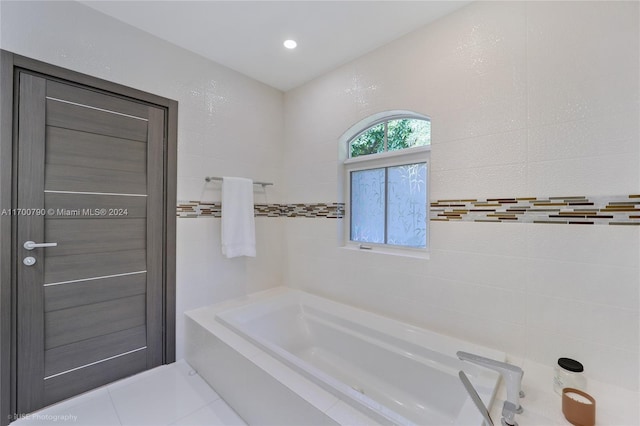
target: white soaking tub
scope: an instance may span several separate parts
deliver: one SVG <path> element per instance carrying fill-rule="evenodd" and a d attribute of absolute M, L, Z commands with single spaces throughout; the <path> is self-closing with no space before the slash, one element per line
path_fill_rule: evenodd
<path fill-rule="evenodd" d="M 271 356 L 376 422 L 383 424 L 414 425 L 482 425 L 482 419 L 459 380 L 458 371 L 462 369 L 467 373 L 485 405 L 490 406 L 496 390 L 499 378 L 497 373 L 458 360 L 455 353 L 461 350 L 504 361 L 505 354 L 400 322 L 303 292 L 289 289 L 280 289 L 276 292 L 229 309 L 215 310 L 215 320 Z"/>

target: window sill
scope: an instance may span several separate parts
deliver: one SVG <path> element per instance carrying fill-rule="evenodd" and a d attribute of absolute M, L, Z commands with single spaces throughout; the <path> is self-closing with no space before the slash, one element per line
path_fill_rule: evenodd
<path fill-rule="evenodd" d="M 359 245 L 351 244 L 347 244 L 339 248 L 346 250 L 357 252 L 380 254 L 390 256 L 407 257 L 409 258 L 430 260 L 430 253 L 428 250 L 410 249 L 405 249 L 393 247 L 374 246 L 370 249 L 361 249 Z"/>

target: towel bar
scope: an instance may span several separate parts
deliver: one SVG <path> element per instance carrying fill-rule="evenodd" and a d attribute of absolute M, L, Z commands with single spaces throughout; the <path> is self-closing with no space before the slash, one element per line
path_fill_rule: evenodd
<path fill-rule="evenodd" d="M 274 184 L 270 182 L 266 182 L 254 181 L 253 184 L 256 185 L 261 185 L 264 189 L 264 187 L 273 185 Z M 222 181 L 222 177 L 205 177 L 205 181 L 207 182 L 216 181 Z"/>

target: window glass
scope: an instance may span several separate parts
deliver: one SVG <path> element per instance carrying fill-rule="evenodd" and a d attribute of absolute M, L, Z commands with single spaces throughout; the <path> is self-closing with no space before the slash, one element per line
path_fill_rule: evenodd
<path fill-rule="evenodd" d="M 372 243 L 384 243 L 385 239 L 385 168 L 357 171 L 351 172 L 351 240 L 359 242 Z"/>
<path fill-rule="evenodd" d="M 413 147 L 430 145 L 431 139 L 431 125 L 430 121 L 421 119 L 407 119 L 392 120 L 376 125 L 368 129 L 352 140 L 349 145 L 349 154 L 350 158 L 390 151 L 394 151 Z"/>
<path fill-rule="evenodd" d="M 382 123 L 367 130 L 351 142 L 350 147 L 350 156 L 353 157 L 384 152 L 385 148 L 384 146 L 385 132 L 385 124 Z"/>
<path fill-rule="evenodd" d="M 426 247 L 426 215 L 427 211 L 426 198 L 427 170 L 426 163 L 417 163 L 413 164 L 391 167 L 387 168 L 387 189 L 388 193 L 387 204 L 387 244 L 422 248 Z"/>
<path fill-rule="evenodd" d="M 430 122 L 426 120 L 406 119 L 388 121 L 388 150 L 390 151 L 418 146 L 425 146 L 430 144 L 431 135 L 430 134 Z"/>

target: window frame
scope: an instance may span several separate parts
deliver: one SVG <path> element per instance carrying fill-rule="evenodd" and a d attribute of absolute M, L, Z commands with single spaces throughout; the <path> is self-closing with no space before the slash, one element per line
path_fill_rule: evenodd
<path fill-rule="evenodd" d="M 403 149 L 350 157 L 351 151 L 351 142 L 370 129 L 382 123 L 400 119 L 413 119 L 431 121 L 429 117 L 413 114 L 389 114 L 367 122 L 358 127 L 359 131 L 351 133 L 350 137 L 344 139 L 347 157 L 343 162 L 345 212 L 344 213 L 344 248 L 356 250 L 424 258 L 429 258 L 430 246 L 429 213 L 430 173 L 430 158 L 431 144 Z M 365 243 L 351 240 L 351 172 L 365 170 L 405 165 L 415 163 L 426 163 L 427 184 L 426 215 L 425 220 L 426 234 L 425 241 L 426 247 L 422 248 L 418 247 L 403 246 L 381 243 Z"/>
<path fill-rule="evenodd" d="M 366 126 L 352 136 L 346 141 L 347 149 L 347 159 L 346 161 L 358 158 L 384 154 L 389 152 L 404 151 L 419 147 L 413 147 L 400 150 L 388 151 L 388 123 L 394 121 L 406 119 L 413 120 L 432 121 L 429 117 L 416 114 L 392 114 L 394 115 L 383 116 L 379 118 L 372 119 L 372 121 L 368 122 Z M 377 126 L 380 124 L 384 124 L 385 131 L 384 134 L 384 151 L 380 153 L 362 155 L 355 157 L 351 157 L 351 143 L 357 139 L 372 128 Z M 431 147 L 431 144 L 425 146 Z"/>

